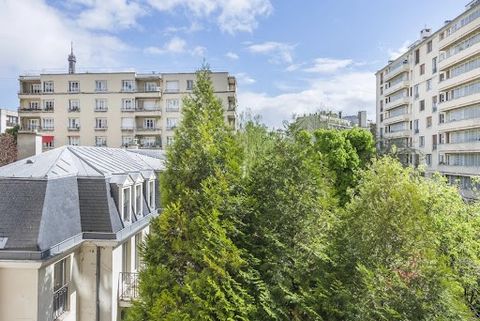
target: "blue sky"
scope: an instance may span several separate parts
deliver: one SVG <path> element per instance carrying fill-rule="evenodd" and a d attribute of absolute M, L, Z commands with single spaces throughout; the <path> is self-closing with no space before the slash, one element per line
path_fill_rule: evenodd
<path fill-rule="evenodd" d="M 66 71 L 70 41 L 74 42 L 79 71 L 126 70 L 170 72 L 196 70 L 205 58 L 213 70 L 227 71 L 238 77 L 238 110 L 260 114 L 264 122 L 273 127 L 281 127 L 283 119 L 291 119 L 292 115 L 313 112 L 320 109 L 343 110 L 345 114 L 352 114 L 361 109 L 367 110 L 370 118 L 374 119 L 375 101 L 375 71 L 384 65 L 386 61 L 418 38 L 420 29 L 426 26 L 437 30 L 445 20 L 453 18 L 462 12 L 467 1 L 451 0 L 406 0 L 402 1 L 390 0 L 377 1 L 365 0 L 94 0 L 0 0 L 0 107 L 13 109 L 17 107 L 18 74 L 48 71 Z"/>

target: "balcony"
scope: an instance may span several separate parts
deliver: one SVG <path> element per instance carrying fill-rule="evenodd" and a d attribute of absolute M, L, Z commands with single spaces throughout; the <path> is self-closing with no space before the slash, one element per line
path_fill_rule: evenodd
<path fill-rule="evenodd" d="M 138 106 L 135 108 L 136 114 L 135 112 L 135 116 L 141 116 L 160 117 L 161 115 L 161 107 L 159 106 L 152 107 L 148 108 L 140 107 L 142 106 Z"/>
<path fill-rule="evenodd" d="M 476 30 L 480 25 L 480 19 L 477 18 L 466 25 L 457 30 L 453 33 L 447 36 L 443 39 L 439 40 L 438 47 L 439 45 L 439 50 L 443 50 L 454 43 Z"/>
<path fill-rule="evenodd" d="M 449 89 L 450 88 L 462 85 L 463 84 L 474 80 L 478 78 L 479 76 L 479 68 L 476 68 L 472 70 L 464 73 L 457 76 L 446 79 L 440 82 L 439 81 L 438 87 L 439 91 L 444 91 Z"/>
<path fill-rule="evenodd" d="M 409 72 L 410 68 L 409 64 L 407 62 L 406 64 L 402 64 L 402 65 L 393 70 L 392 70 L 384 76 L 384 82 L 386 82 L 391 79 L 400 74 L 405 72 Z"/>
<path fill-rule="evenodd" d="M 408 80 L 405 80 L 401 81 L 384 90 L 384 96 L 387 96 L 401 89 L 408 88 L 409 86 L 409 82 Z"/>
<path fill-rule="evenodd" d="M 69 107 L 68 110 L 68 112 L 80 112 L 80 107 Z"/>
<path fill-rule="evenodd" d="M 475 55 L 478 54 L 480 47 L 480 43 L 477 43 L 457 53 L 452 55 L 449 57 L 439 61 L 438 64 L 438 70 L 443 71 L 460 62 L 469 58 L 470 58 Z"/>
<path fill-rule="evenodd" d="M 54 131 L 54 127 L 51 126 L 47 127 L 43 126 L 39 129 L 42 131 Z"/>
<path fill-rule="evenodd" d="M 468 142 L 457 143 L 439 144 L 438 146 L 438 150 L 439 152 L 450 153 L 454 153 L 463 152 L 461 153 L 470 152 L 478 152 L 480 149 L 480 141 L 472 141 Z"/>
<path fill-rule="evenodd" d="M 399 115 L 386 118 L 383 121 L 384 124 L 387 125 L 399 122 L 405 121 L 409 121 L 410 119 L 410 114 L 408 113 L 400 115 Z"/>
<path fill-rule="evenodd" d="M 69 304 L 68 285 L 64 285 L 64 286 L 54 292 L 53 299 L 53 320 L 57 320 L 62 315 L 69 310 Z"/>
<path fill-rule="evenodd" d="M 406 96 L 391 102 L 385 104 L 385 108 L 384 109 L 385 111 L 397 107 L 404 105 L 408 105 L 410 102 L 410 97 Z"/>
<path fill-rule="evenodd" d="M 118 302 L 121 307 L 131 307 L 132 301 L 138 297 L 139 292 L 138 277 L 138 273 L 130 272 L 120 272 L 118 282 Z"/>
<path fill-rule="evenodd" d="M 98 126 L 97 128 L 97 126 L 93 129 L 96 131 L 106 131 L 108 128 L 108 126 Z"/>
<path fill-rule="evenodd" d="M 137 127 L 136 128 L 136 133 L 140 135 L 152 135 L 161 134 L 161 128 L 157 127 L 149 127 L 139 126 Z"/>
<path fill-rule="evenodd" d="M 135 108 L 133 107 L 121 107 L 121 112 L 135 112 Z"/>
<path fill-rule="evenodd" d="M 104 107 L 102 108 L 96 108 L 95 107 L 94 112 L 107 112 L 108 110 L 108 108 Z"/>
<path fill-rule="evenodd" d="M 410 137 L 412 132 L 408 129 L 404 129 L 404 130 L 392 132 L 384 133 L 385 138 L 390 139 L 406 137 Z"/>
<path fill-rule="evenodd" d="M 79 131 L 80 129 L 80 125 L 74 125 L 70 126 L 70 124 L 67 129 L 69 131 Z"/>
<path fill-rule="evenodd" d="M 135 129 L 135 127 L 134 126 L 130 126 L 122 125 L 121 128 L 122 131 L 132 131 L 132 133 Z"/>
<path fill-rule="evenodd" d="M 449 165 L 443 163 L 438 165 L 437 170 L 440 172 L 447 174 L 461 175 L 478 176 L 479 170 L 480 172 L 480 167 L 459 166 L 455 165 Z"/>
<path fill-rule="evenodd" d="M 470 95 L 466 96 L 460 98 L 447 101 L 446 101 L 439 103 L 439 107 L 440 111 L 445 111 L 473 104 L 480 103 L 480 93 Z"/>
<path fill-rule="evenodd" d="M 24 132 L 36 132 L 41 130 L 41 129 L 40 125 L 25 125 L 20 127 L 19 131 Z"/>
<path fill-rule="evenodd" d="M 461 130 L 473 128 L 480 127 L 480 118 L 472 118 L 468 119 L 463 119 L 455 121 L 451 121 L 438 124 L 438 130 L 440 133 L 445 132 Z"/>

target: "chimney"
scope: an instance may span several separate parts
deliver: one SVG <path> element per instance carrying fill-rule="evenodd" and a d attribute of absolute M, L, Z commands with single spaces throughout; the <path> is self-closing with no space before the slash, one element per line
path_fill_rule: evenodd
<path fill-rule="evenodd" d="M 69 56 L 68 55 L 69 70 L 69 74 L 74 74 L 75 72 L 76 57 L 75 56 L 73 52 L 73 41 L 71 44 L 71 52 Z"/>
<path fill-rule="evenodd" d="M 421 30 L 421 38 L 422 40 L 427 38 L 430 37 L 431 33 L 431 29 L 429 28 L 425 28 Z"/>

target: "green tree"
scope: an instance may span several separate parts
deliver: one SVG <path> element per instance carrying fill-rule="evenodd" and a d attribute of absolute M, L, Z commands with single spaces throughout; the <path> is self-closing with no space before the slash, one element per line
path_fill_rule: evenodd
<path fill-rule="evenodd" d="M 351 200 L 340 213 L 340 220 L 333 233 L 334 245 L 329 252 L 332 264 L 326 278 L 331 285 L 331 291 L 324 301 L 324 320 L 470 320 L 472 315 L 465 302 L 462 280 L 455 268 L 451 255 L 455 253 L 445 247 L 456 242 L 449 240 L 445 240 L 443 235 L 448 229 L 448 222 L 462 222 L 465 205 L 456 191 L 437 179 L 426 179 L 411 168 L 404 169 L 401 164 L 388 157 L 374 162 L 373 166 L 361 174 L 359 183 Z"/>
<path fill-rule="evenodd" d="M 245 178 L 248 211 L 243 220 L 242 234 L 243 238 L 236 243 L 251 255 L 251 261 L 267 289 L 268 297 L 262 302 L 269 302 L 268 309 L 259 308 L 253 320 L 320 320 L 320 316 L 314 308 L 318 298 L 315 293 L 322 293 L 320 275 L 322 262 L 326 260 L 325 249 L 328 242 L 326 236 L 333 219 L 331 215 L 335 202 L 327 169 L 322 166 L 321 155 L 313 150 L 311 137 L 303 131 L 292 138 L 284 138 L 278 135 L 264 135 L 263 140 L 270 140 L 268 153 L 257 153 L 258 157 L 251 170 Z"/>
<path fill-rule="evenodd" d="M 131 320 L 206 320 L 210 321 L 239 320 L 248 320 L 254 309 L 253 300 L 243 285 L 249 278 L 247 262 L 241 258 L 241 252 L 230 239 L 229 235 L 234 229 L 230 214 L 234 212 L 230 207 L 235 203 L 235 189 L 236 179 L 239 175 L 240 154 L 232 134 L 225 124 L 221 102 L 214 95 L 208 67 L 198 71 L 193 95 L 183 101 L 183 120 L 176 132 L 174 144 L 167 152 L 167 169 L 162 177 L 163 197 L 166 207 L 162 214 L 153 221 L 143 252 L 145 267 L 140 274 L 140 297 L 128 315 Z"/>

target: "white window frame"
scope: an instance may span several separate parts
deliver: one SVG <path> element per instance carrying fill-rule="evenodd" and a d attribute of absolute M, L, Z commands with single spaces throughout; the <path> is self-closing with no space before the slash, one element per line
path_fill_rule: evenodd
<path fill-rule="evenodd" d="M 165 92 L 173 92 L 171 93 L 179 92 L 179 81 L 177 80 L 169 80 L 171 81 L 166 81 Z"/>
<path fill-rule="evenodd" d="M 175 98 L 177 99 L 166 99 L 166 111 L 169 112 L 178 112 L 180 108 L 179 109 L 180 105 L 179 99 Z"/>
<path fill-rule="evenodd" d="M 167 130 L 174 130 L 178 125 L 179 119 L 177 118 L 167 118 Z"/>
<path fill-rule="evenodd" d="M 80 129 L 80 119 L 78 118 L 68 118 L 68 128 L 71 129 Z"/>
<path fill-rule="evenodd" d="M 155 180 L 149 180 L 147 184 L 148 188 L 148 200 L 150 209 L 152 209 L 153 211 L 155 204 Z"/>
<path fill-rule="evenodd" d="M 122 91 L 125 92 L 134 92 L 135 90 L 135 81 L 133 80 L 122 80 Z"/>
<path fill-rule="evenodd" d="M 43 109 L 46 111 L 53 111 L 54 109 L 54 100 L 43 100 Z"/>
<path fill-rule="evenodd" d="M 69 81 L 68 86 L 69 93 L 79 93 L 80 91 L 80 82 L 78 81 Z"/>
<path fill-rule="evenodd" d="M 190 91 L 193 90 L 193 80 L 187 80 L 186 83 L 186 89 Z"/>
<path fill-rule="evenodd" d="M 122 187 L 120 190 L 121 196 L 120 194 L 121 214 L 122 220 L 125 222 L 132 222 L 132 203 L 131 205 L 132 197 L 132 191 L 131 186 L 126 186 L 128 187 Z M 128 192 L 129 196 L 127 208 L 129 213 L 125 213 L 125 201 L 124 197 L 126 189 Z"/>
<path fill-rule="evenodd" d="M 136 215 L 140 215 L 142 213 L 143 205 L 142 199 L 143 189 L 143 184 L 137 184 L 132 187 L 134 187 L 133 189 L 135 198 L 134 199 L 134 210 Z M 137 200 L 139 196 L 137 189 L 140 188 L 140 204 L 137 204 Z M 140 208 L 138 208 L 138 205 L 140 205 Z"/>
<path fill-rule="evenodd" d="M 153 118 L 145 118 L 144 121 L 143 125 L 145 129 L 152 129 L 152 130 L 156 128 L 156 120 Z"/>
<path fill-rule="evenodd" d="M 98 129 L 106 129 L 108 128 L 108 124 L 107 119 L 106 117 L 96 117 L 95 120 L 95 128 Z"/>
<path fill-rule="evenodd" d="M 54 118 L 42 118 L 42 129 L 47 130 L 54 130 Z"/>
<path fill-rule="evenodd" d="M 69 112 L 79 112 L 80 110 L 80 100 L 78 99 L 70 99 L 69 102 Z"/>
<path fill-rule="evenodd" d="M 107 137 L 105 136 L 95 136 L 95 146 L 100 147 L 106 147 L 107 145 Z M 103 143 L 99 144 L 100 140 Z"/>
<path fill-rule="evenodd" d="M 95 111 L 107 111 L 108 109 L 108 100 L 105 98 L 97 98 L 99 99 L 95 99 Z"/>
<path fill-rule="evenodd" d="M 46 93 L 53 93 L 54 91 L 54 82 L 52 81 L 44 81 L 43 84 L 43 92 Z"/>
<path fill-rule="evenodd" d="M 107 84 L 107 80 L 95 80 L 95 91 L 98 92 L 107 92 L 108 90 Z"/>
<path fill-rule="evenodd" d="M 67 137 L 68 141 L 68 145 L 75 146 L 79 146 L 80 144 L 80 136 L 69 136 Z"/>
<path fill-rule="evenodd" d="M 40 102 L 38 101 L 30 101 L 29 104 L 29 109 L 36 110 L 40 110 Z"/>
<path fill-rule="evenodd" d="M 122 110 L 129 111 L 134 111 L 135 109 L 135 100 L 132 98 L 126 98 L 122 99 Z M 128 108 L 127 106 L 128 104 Z"/>
<path fill-rule="evenodd" d="M 144 84 L 144 88 L 145 92 L 154 92 L 158 91 L 158 88 L 157 83 L 153 82 L 147 82 Z"/>

